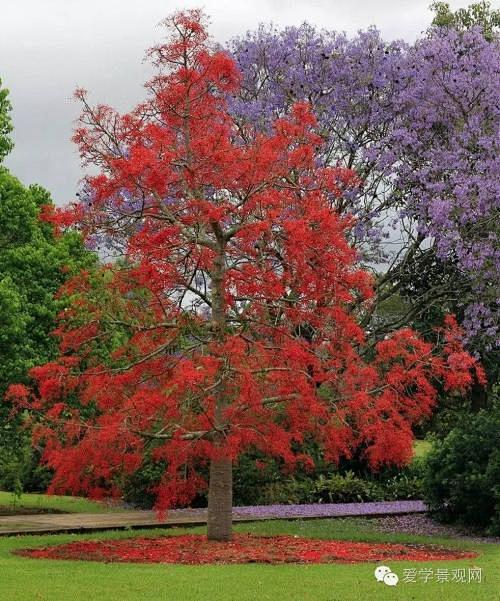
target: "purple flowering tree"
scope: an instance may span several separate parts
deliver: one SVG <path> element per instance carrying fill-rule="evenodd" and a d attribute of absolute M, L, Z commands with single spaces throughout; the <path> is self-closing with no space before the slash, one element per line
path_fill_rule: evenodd
<path fill-rule="evenodd" d="M 408 206 L 418 225 L 418 230 L 432 240 L 437 257 L 447 263 L 454 263 L 461 274 L 471 282 L 471 295 L 464 319 L 470 338 L 480 338 L 487 349 L 493 345 L 498 334 L 499 274 L 500 255 L 498 222 L 500 205 L 500 106 L 499 41 L 488 42 L 477 29 L 460 32 L 451 29 L 438 31 L 430 38 L 418 42 L 406 56 L 405 83 L 399 95 L 399 121 L 403 125 L 391 131 L 391 137 L 404 158 L 395 168 L 398 187 L 408 186 L 412 194 L 408 199 Z M 414 75 L 409 71 L 415 63 L 416 67 Z"/>
<path fill-rule="evenodd" d="M 233 113 L 244 123 L 266 128 L 296 100 L 309 100 L 318 116 L 325 147 L 321 161 L 356 168 L 364 183 L 343 198 L 337 209 L 355 214 L 358 221 L 351 234 L 361 258 L 378 272 L 378 303 L 406 295 L 406 301 L 394 317 L 382 320 L 376 305 L 366 319 L 376 337 L 404 324 L 422 320 L 431 308 L 449 308 L 462 314 L 470 342 L 483 351 L 491 351 L 498 343 L 499 265 L 498 230 L 500 164 L 498 155 L 500 74 L 498 68 L 500 55 L 498 39 L 486 40 L 478 27 L 463 32 L 437 27 L 411 47 L 401 42 L 385 43 L 374 28 L 350 38 L 340 33 L 319 31 L 307 24 L 280 30 L 263 27 L 231 42 L 230 47 L 244 74 L 243 92 L 232 100 Z M 428 275 L 422 287 L 422 274 Z"/>

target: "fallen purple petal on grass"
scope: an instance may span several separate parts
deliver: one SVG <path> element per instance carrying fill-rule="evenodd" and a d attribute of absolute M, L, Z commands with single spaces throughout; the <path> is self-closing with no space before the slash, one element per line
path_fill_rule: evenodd
<path fill-rule="evenodd" d="M 469 529 L 455 525 L 449 524 L 441 524 L 428 515 L 424 514 L 416 514 L 408 515 L 390 515 L 374 519 L 373 522 L 376 530 L 385 533 L 402 533 L 414 535 L 450 537 L 468 540 L 472 542 L 491 543 L 500 543 L 500 537 L 485 536 L 480 533 L 476 533 Z"/>
<path fill-rule="evenodd" d="M 293 517 L 324 517 L 381 515 L 405 513 L 426 512 L 426 507 L 423 501 L 416 500 L 408 501 L 378 502 L 354 503 L 314 504 L 279 505 L 236 507 L 233 510 L 234 515 L 259 518 L 270 517 L 286 518 Z"/>

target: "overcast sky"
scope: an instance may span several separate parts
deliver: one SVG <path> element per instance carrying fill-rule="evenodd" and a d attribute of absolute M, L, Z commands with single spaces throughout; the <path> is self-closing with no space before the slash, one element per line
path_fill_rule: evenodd
<path fill-rule="evenodd" d="M 156 26 L 164 17 L 179 8 L 202 6 L 211 18 L 211 33 L 217 41 L 223 42 L 233 36 L 254 28 L 261 22 L 272 22 L 278 25 L 298 25 L 306 20 L 318 26 L 353 33 L 374 24 L 381 30 L 386 39 L 402 38 L 412 42 L 431 23 L 430 0 L 208 0 L 203 1 L 142 0 L 0 0 L 0 77 L 10 92 L 13 109 L 15 149 L 5 163 L 24 183 L 40 183 L 51 192 L 56 203 L 63 204 L 73 199 L 82 175 L 77 154 L 70 140 L 74 120 L 80 111 L 71 97 L 76 86 L 90 90 L 92 102 L 105 102 L 125 112 L 143 97 L 142 84 L 149 76 L 149 67 L 142 62 L 145 49 L 161 39 L 161 30 Z M 450 0 L 450 6 L 454 9 L 469 5 L 469 0 Z"/>

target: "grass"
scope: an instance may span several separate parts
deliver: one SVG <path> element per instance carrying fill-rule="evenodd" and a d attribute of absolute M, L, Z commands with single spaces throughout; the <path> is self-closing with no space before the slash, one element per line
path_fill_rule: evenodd
<path fill-rule="evenodd" d="M 106 513 L 112 511 L 120 511 L 120 509 L 98 502 L 79 497 L 62 496 L 31 493 L 27 493 L 23 494 L 19 497 L 15 497 L 11 492 L 0 491 L 0 507 L 5 507 L 11 509 L 25 509 L 43 511 L 55 511 L 73 513 Z"/>
<path fill-rule="evenodd" d="M 132 536 L 146 536 L 173 535 L 188 532 L 184 529 L 148 530 L 79 535 L 25 536 L 0 538 L 0 600 L 8 601 L 167 601 L 386 601 L 391 599 L 409 601 L 500 601 L 500 546 L 459 541 L 455 539 L 379 533 L 374 528 L 374 522 L 367 519 L 327 519 L 303 521 L 271 521 L 237 525 L 237 531 L 267 534 L 288 534 L 324 538 L 392 542 L 434 543 L 475 550 L 482 554 L 475 560 L 428 562 L 388 562 L 390 567 L 402 577 L 404 568 L 468 568 L 474 565 L 482 568 L 483 583 L 440 583 L 434 582 L 401 583 L 392 588 L 376 581 L 373 575 L 375 563 L 351 565 L 279 565 L 181 566 L 145 564 L 122 564 L 24 559 L 11 554 L 14 549 L 55 544 L 80 539 L 126 538 Z M 204 528 L 192 528 L 189 532 L 203 532 Z"/>

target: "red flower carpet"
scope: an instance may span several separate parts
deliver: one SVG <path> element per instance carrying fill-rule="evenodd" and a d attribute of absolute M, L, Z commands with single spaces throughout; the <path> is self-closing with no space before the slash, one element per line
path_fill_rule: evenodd
<path fill-rule="evenodd" d="M 458 559 L 478 557 L 475 553 L 443 548 L 437 546 L 389 544 L 312 539 L 289 536 L 280 536 L 268 537 L 243 534 L 236 534 L 231 542 L 221 542 L 209 541 L 202 535 L 167 536 L 150 538 L 131 538 L 119 540 L 88 540 L 41 548 L 20 550 L 16 553 L 26 557 L 37 558 L 115 562 L 193 564 L 233 564 L 256 563 L 278 564 L 283 563 L 329 563 L 333 562 L 350 563 L 389 560 L 402 560 L 421 561 Z"/>

